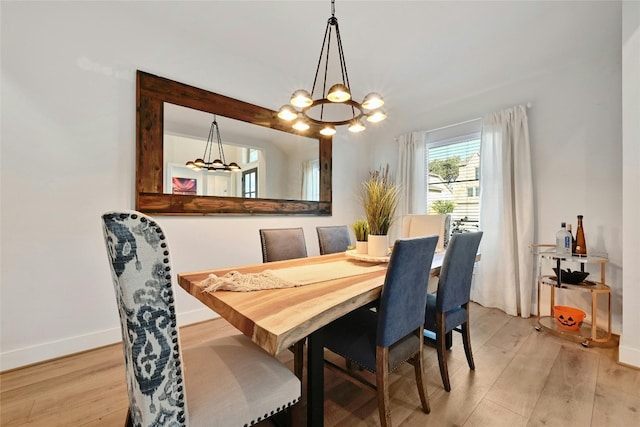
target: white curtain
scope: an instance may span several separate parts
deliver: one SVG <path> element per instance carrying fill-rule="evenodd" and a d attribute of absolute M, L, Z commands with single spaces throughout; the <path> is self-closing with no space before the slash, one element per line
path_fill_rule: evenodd
<path fill-rule="evenodd" d="M 522 105 L 487 115 L 483 120 L 481 151 L 481 169 L 480 225 L 484 233 L 481 245 L 481 261 L 478 266 L 477 275 L 472 291 L 472 299 L 484 306 L 499 308 L 511 315 L 526 317 L 531 315 L 534 291 L 533 280 L 533 258 L 529 252 L 529 245 L 533 243 L 534 223 L 534 212 L 530 146 L 526 106 Z"/>
<path fill-rule="evenodd" d="M 413 132 L 398 137 L 399 149 L 397 173 L 395 182 L 400 186 L 400 196 L 394 225 L 392 228 L 390 238 L 394 240 L 400 237 L 401 223 L 403 216 L 409 214 L 421 214 L 425 213 L 425 199 L 426 195 L 425 184 L 425 164 L 426 132 Z"/>
<path fill-rule="evenodd" d="M 304 161 L 302 163 L 301 190 L 301 200 L 308 200 L 315 201 L 319 200 L 319 163 L 317 159 L 310 160 Z"/>

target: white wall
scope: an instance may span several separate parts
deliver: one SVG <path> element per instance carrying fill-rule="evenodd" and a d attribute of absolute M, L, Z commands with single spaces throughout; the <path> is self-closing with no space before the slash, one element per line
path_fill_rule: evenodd
<path fill-rule="evenodd" d="M 637 224 L 640 217 L 640 167 L 640 80 L 640 2 L 623 2 L 622 38 L 623 114 L 623 202 L 622 210 L 624 231 L 623 236 L 623 262 L 624 268 L 622 276 L 624 287 L 623 312 L 623 327 L 619 349 L 619 360 L 623 363 L 640 367 L 640 311 L 637 306 L 640 299 L 640 241 L 640 228 Z"/>

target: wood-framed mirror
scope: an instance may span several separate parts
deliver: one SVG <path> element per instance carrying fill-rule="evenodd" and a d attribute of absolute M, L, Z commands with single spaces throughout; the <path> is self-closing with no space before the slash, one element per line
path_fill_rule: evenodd
<path fill-rule="evenodd" d="M 167 174 L 164 150 L 165 146 L 165 113 L 168 104 L 214 115 L 294 135 L 299 134 L 281 122 L 275 111 L 151 74 L 138 70 L 136 85 L 136 209 L 144 213 L 160 215 L 306 215 L 329 216 L 332 211 L 332 138 L 319 134 L 319 126 L 312 126 L 303 136 L 317 141 L 319 174 L 316 200 L 305 200 L 290 198 L 274 198 L 200 195 L 196 194 L 179 194 L 166 191 Z"/>

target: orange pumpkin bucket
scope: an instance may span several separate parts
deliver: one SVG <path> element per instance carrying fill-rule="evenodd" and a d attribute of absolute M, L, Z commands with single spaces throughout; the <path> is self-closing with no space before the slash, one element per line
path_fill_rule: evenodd
<path fill-rule="evenodd" d="M 579 330 L 586 316 L 585 312 L 579 309 L 573 307 L 565 306 L 554 306 L 554 314 L 556 320 L 560 326 L 566 329 L 573 330 Z"/>

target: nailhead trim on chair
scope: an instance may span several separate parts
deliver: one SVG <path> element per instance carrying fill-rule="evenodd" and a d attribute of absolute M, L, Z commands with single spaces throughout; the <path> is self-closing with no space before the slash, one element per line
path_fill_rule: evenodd
<path fill-rule="evenodd" d="M 291 407 L 300 401 L 300 398 L 295 400 L 287 403 L 286 406 L 281 407 L 277 407 L 275 411 L 271 410 L 271 414 L 266 414 L 262 417 L 258 417 L 256 420 L 252 420 L 249 424 L 245 424 L 244 427 L 252 426 L 264 420 L 268 419 L 268 418 L 276 413 Z"/>
<path fill-rule="evenodd" d="M 164 413 L 163 418 L 173 412 L 174 421 L 184 426 L 187 420 L 185 398 L 180 357 L 180 350 L 175 309 L 173 305 L 175 300 L 172 290 L 170 260 L 166 242 L 166 238 L 161 229 L 155 222 L 135 213 L 122 213 L 118 215 L 111 214 L 105 215 L 105 219 L 114 220 L 114 224 L 129 220 L 137 220 L 145 239 L 150 238 L 154 240 L 160 249 L 158 253 L 162 258 L 158 259 L 162 269 L 166 273 L 159 276 L 156 272 L 152 272 L 150 277 L 157 281 L 155 291 L 158 298 L 167 305 L 151 306 L 158 310 L 165 310 L 166 318 L 169 322 L 165 331 L 168 354 L 165 367 L 162 368 L 162 375 L 172 375 L 176 377 L 175 381 L 176 385 L 166 390 L 166 392 L 175 393 L 176 402 L 168 406 L 166 400 L 163 404 L 154 397 L 150 397 L 150 404 L 137 397 L 130 401 L 135 410 L 130 411 L 132 415 L 150 411 L 156 415 Z M 136 383 L 134 371 L 136 363 L 135 359 L 128 359 L 126 364 L 130 387 Z M 146 303 L 136 303 L 130 307 L 121 307 L 126 312 L 136 313 Z M 122 223 L 123 230 L 126 230 L 139 238 L 140 234 L 133 229 L 139 225 Z M 136 241 L 132 243 L 135 256 L 150 248 L 136 247 Z M 117 262 L 121 263 L 123 269 L 127 267 L 130 260 L 121 258 L 117 260 L 113 258 L 112 263 Z M 137 318 L 133 317 L 126 322 L 131 322 L 132 328 L 139 327 Z M 116 234 L 115 224 L 112 231 L 105 221 L 105 238 L 107 232 Z M 149 396 L 155 396 L 161 389 L 162 385 L 155 385 L 158 389 Z M 123 339 L 126 335 L 123 328 Z M 125 345 L 133 346 L 134 342 Z M 126 273 L 122 270 L 118 275 Z M 131 419 L 134 423 L 138 420 Z M 147 264 L 146 269 L 151 268 Z M 124 303 L 120 299 L 119 304 Z M 152 286 L 149 290 L 154 291 Z M 165 385 L 164 379 L 161 384 Z M 118 253 L 114 256 L 122 255 Z M 150 408 L 145 407 L 149 404 Z"/>

